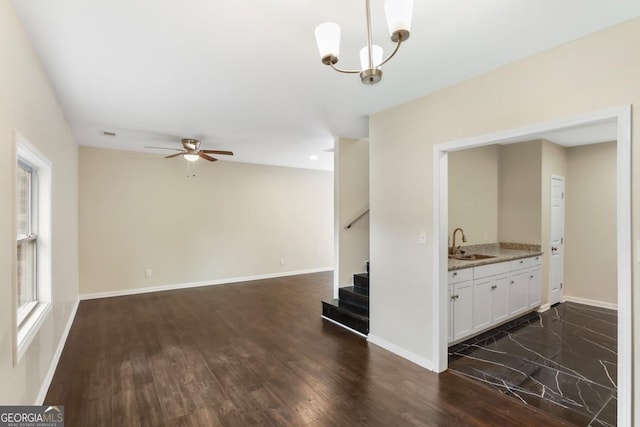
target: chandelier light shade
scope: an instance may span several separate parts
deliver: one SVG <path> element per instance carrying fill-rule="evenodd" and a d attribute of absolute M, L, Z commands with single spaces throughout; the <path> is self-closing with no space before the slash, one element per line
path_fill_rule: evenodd
<path fill-rule="evenodd" d="M 360 63 L 363 71 L 370 68 L 369 53 L 369 47 L 365 45 L 360 51 Z M 383 52 L 383 47 L 376 45 L 372 45 L 373 63 L 378 64 L 382 62 Z"/>
<path fill-rule="evenodd" d="M 337 62 L 339 56 L 340 38 L 340 28 L 338 24 L 331 22 L 326 22 L 321 24 L 316 28 L 315 33 L 316 39 L 322 62 L 327 64 L 331 61 Z"/>
<path fill-rule="evenodd" d="M 331 22 L 320 24 L 315 31 L 316 40 L 322 63 L 331 67 L 335 70 L 342 73 L 359 73 L 363 84 L 374 84 L 380 81 L 382 77 L 381 67 L 395 55 L 401 43 L 409 39 L 412 16 L 413 0 L 386 0 L 384 6 L 387 23 L 391 39 L 396 45 L 394 50 L 387 58 L 383 60 L 383 50 L 380 46 L 372 44 L 371 25 L 370 0 L 366 0 L 367 45 L 360 50 L 361 69 L 357 70 L 342 69 L 336 66 L 339 58 L 340 36 L 340 28 L 338 24 Z"/>
<path fill-rule="evenodd" d="M 184 154 L 183 157 L 188 161 L 192 162 L 198 160 L 199 156 L 198 154 Z"/>
<path fill-rule="evenodd" d="M 412 18 L 413 0 L 386 0 L 384 6 L 386 18 L 389 31 L 392 41 L 397 42 L 400 38 L 401 42 L 405 40 L 409 37 Z"/>

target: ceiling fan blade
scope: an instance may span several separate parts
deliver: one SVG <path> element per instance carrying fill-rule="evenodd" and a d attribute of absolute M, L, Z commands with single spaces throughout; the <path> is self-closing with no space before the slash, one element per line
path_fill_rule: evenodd
<path fill-rule="evenodd" d="M 181 151 L 181 152 L 166 156 L 164 157 L 167 158 L 171 158 L 179 156 L 188 153 L 185 151 Z"/>
<path fill-rule="evenodd" d="M 156 149 L 160 149 L 176 151 L 182 151 L 184 150 L 173 148 L 160 147 L 150 146 L 144 146 L 144 148 Z"/>
<path fill-rule="evenodd" d="M 233 152 L 229 151 L 213 150 L 200 150 L 201 153 L 207 153 L 225 155 L 233 155 Z"/>
<path fill-rule="evenodd" d="M 219 160 L 213 157 L 209 156 L 203 152 L 201 151 L 198 153 L 200 157 L 209 161 L 213 162 Z"/>

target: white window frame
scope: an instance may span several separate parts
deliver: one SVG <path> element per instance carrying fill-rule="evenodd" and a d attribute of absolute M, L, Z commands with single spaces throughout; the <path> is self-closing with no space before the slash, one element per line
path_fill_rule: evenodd
<path fill-rule="evenodd" d="M 17 244 L 31 241 L 35 241 L 36 250 L 34 256 L 34 270 L 33 275 L 35 291 L 34 294 L 34 301 L 29 302 L 21 306 L 18 300 L 17 313 L 17 321 L 18 327 L 23 324 L 37 306 L 38 302 L 38 295 L 37 291 L 38 283 L 37 268 L 38 220 L 38 168 L 25 160 L 20 154 L 18 157 L 18 167 L 22 167 L 30 172 L 29 207 L 31 211 L 29 217 L 29 226 L 28 235 L 24 236 L 18 236 Z"/>
<path fill-rule="evenodd" d="M 40 330 L 52 308 L 51 241 L 52 208 L 51 204 L 52 182 L 52 163 L 23 136 L 19 132 L 14 132 L 14 136 L 16 155 L 15 168 L 20 161 L 33 169 L 32 180 L 32 189 L 35 199 L 32 205 L 32 217 L 34 221 L 35 234 L 37 234 L 35 275 L 36 285 L 36 300 L 22 307 L 18 307 L 17 268 L 17 248 L 13 258 L 14 319 L 15 336 L 14 345 L 14 364 L 17 365 Z M 17 217 L 14 221 L 17 232 Z M 13 174 L 17 176 L 17 170 Z"/>

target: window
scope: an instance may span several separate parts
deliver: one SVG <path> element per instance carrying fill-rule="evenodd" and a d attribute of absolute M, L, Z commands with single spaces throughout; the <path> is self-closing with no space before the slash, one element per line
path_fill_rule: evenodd
<path fill-rule="evenodd" d="M 19 133 L 15 133 L 16 150 L 15 211 L 16 238 L 15 275 L 15 311 L 16 339 L 14 349 L 14 363 L 18 363 L 42 325 L 51 309 L 51 163 Z"/>
<path fill-rule="evenodd" d="M 37 233 L 37 169 L 19 158 L 17 166 L 16 188 L 17 246 L 17 317 L 18 325 L 22 324 L 37 305 Z"/>

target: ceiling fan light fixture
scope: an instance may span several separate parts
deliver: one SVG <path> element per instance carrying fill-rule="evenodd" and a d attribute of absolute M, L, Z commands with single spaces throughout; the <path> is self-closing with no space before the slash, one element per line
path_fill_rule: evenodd
<path fill-rule="evenodd" d="M 188 153 L 186 154 L 184 154 L 183 157 L 188 161 L 193 162 L 197 160 L 198 160 L 199 156 L 198 154 Z"/>

